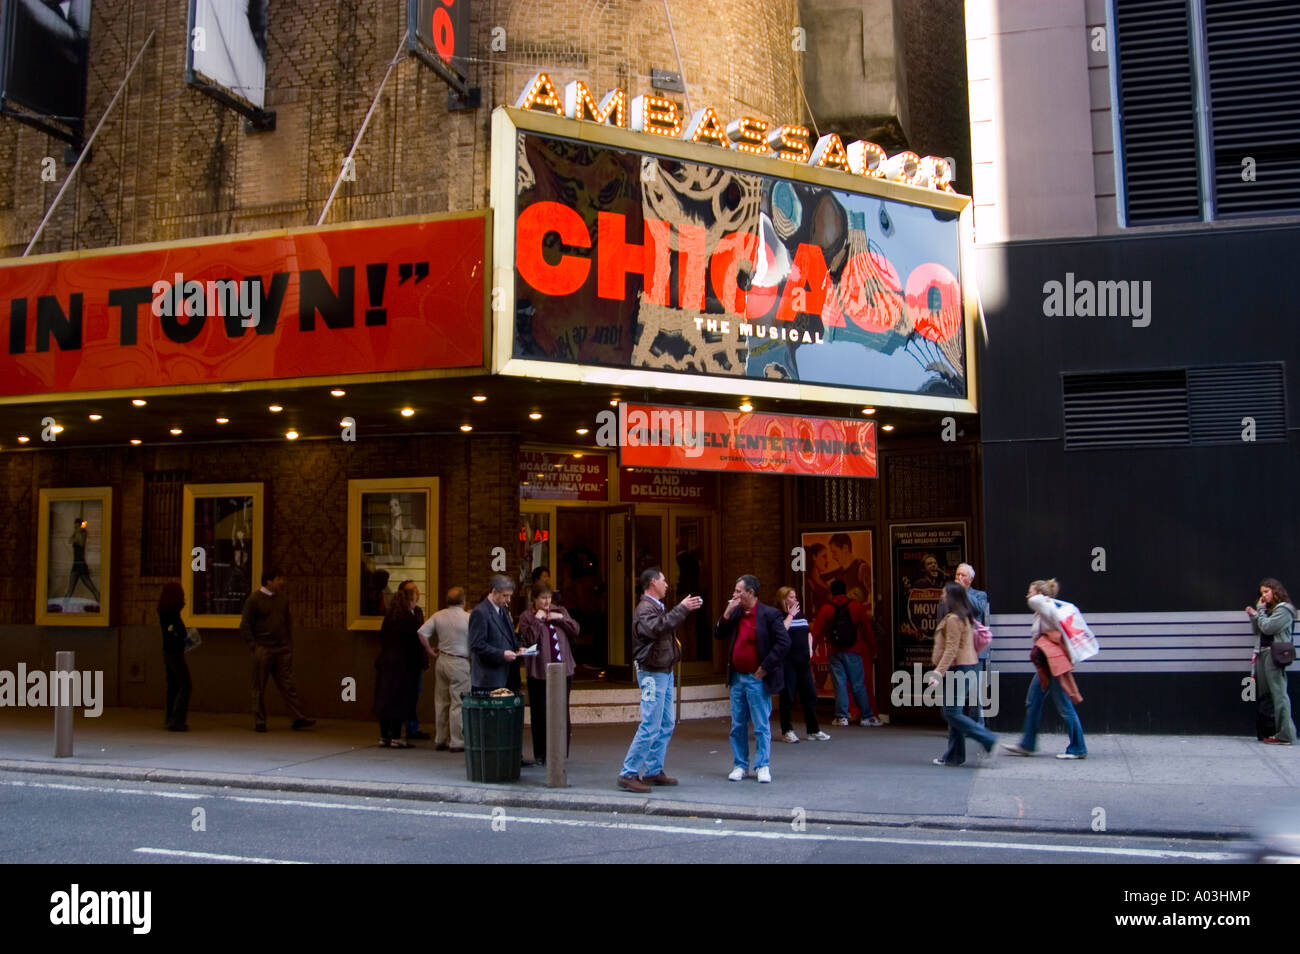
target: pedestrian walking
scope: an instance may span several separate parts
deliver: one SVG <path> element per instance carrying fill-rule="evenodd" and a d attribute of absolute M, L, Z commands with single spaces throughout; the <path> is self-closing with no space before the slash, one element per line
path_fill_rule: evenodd
<path fill-rule="evenodd" d="M 949 727 L 948 746 L 943 756 L 932 761 L 934 765 L 959 766 L 966 761 L 965 738 L 972 738 L 983 745 L 987 754 L 996 755 L 997 737 L 964 712 L 968 696 L 978 685 L 978 660 L 973 641 L 975 614 L 966 594 L 966 589 L 959 583 L 946 583 L 939 610 L 944 614 L 935 631 L 932 659 L 935 669 L 930 679 L 942 687 L 943 715 Z"/>
<path fill-rule="evenodd" d="M 1292 632 L 1296 611 L 1289 601 L 1289 596 L 1284 586 L 1276 579 L 1266 578 L 1260 582 L 1260 598 L 1255 607 L 1247 607 L 1245 611 L 1250 618 L 1257 637 L 1257 643 L 1252 661 L 1254 668 L 1257 699 L 1262 700 L 1265 695 L 1271 701 L 1274 717 L 1274 732 L 1261 740 L 1268 744 L 1289 745 L 1294 743 L 1296 731 L 1292 715 L 1287 684 L 1286 662 L 1276 657 L 1283 656 L 1282 646 L 1293 643 Z"/>
<path fill-rule="evenodd" d="M 845 580 L 837 579 L 830 583 L 830 601 L 820 609 L 811 626 L 814 640 L 828 639 L 829 645 L 829 661 L 835 693 L 835 715 L 833 725 L 849 726 L 849 695 L 851 691 L 859 709 L 861 726 L 877 727 L 883 724 L 873 711 L 865 686 L 866 660 L 874 655 L 874 635 L 868 610 L 863 603 L 848 596 Z"/>
<path fill-rule="evenodd" d="M 402 727 L 414 718 L 422 663 L 427 657 L 418 635 L 423 619 L 415 602 L 418 597 L 418 588 L 409 580 L 399 586 L 380 629 L 380 653 L 375 662 L 376 678 L 373 710 L 380 723 L 381 747 L 412 748 L 412 742 L 402 740 Z"/>
<path fill-rule="evenodd" d="M 435 687 L 435 751 L 464 752 L 461 696 L 470 692 L 469 627 L 470 613 L 465 609 L 466 593 L 463 587 L 450 588 L 446 595 L 447 606 L 429 617 L 419 629 L 418 634 L 426 654 L 434 659 Z"/>
<path fill-rule="evenodd" d="M 784 624 L 790 637 L 790 650 L 786 657 L 783 685 L 778 698 L 780 722 L 783 740 L 788 743 L 799 743 L 799 738 L 793 729 L 793 712 L 796 692 L 802 706 L 805 718 L 806 738 L 811 741 L 827 741 L 831 737 L 820 729 L 816 713 L 817 693 L 811 669 L 812 639 L 810 625 L 801 609 L 796 591 L 792 587 L 784 586 L 777 591 L 776 606 L 785 615 Z"/>
<path fill-rule="evenodd" d="M 618 788 L 639 793 L 648 793 L 653 785 L 678 785 L 677 779 L 667 775 L 664 769 L 667 748 L 675 725 L 673 667 L 681 657 L 681 645 L 674 635 L 677 629 L 703 602 L 701 596 L 688 594 L 670 611 L 663 602 L 668 590 L 667 581 L 659 567 L 651 566 L 642 571 L 638 580 L 643 593 L 633 613 L 634 671 L 640 691 L 640 722 L 630 745 L 617 781 Z"/>
<path fill-rule="evenodd" d="M 162 588 L 157 608 L 162 631 L 164 668 L 166 679 L 165 725 L 168 731 L 188 731 L 186 720 L 192 685 L 190 674 L 185 659 L 187 630 L 182 620 L 181 612 L 186 603 L 184 591 L 180 583 L 170 582 Z"/>
<path fill-rule="evenodd" d="M 544 765 L 546 758 L 547 716 L 547 666 L 551 663 L 561 663 L 565 666 L 566 687 L 566 702 L 570 696 L 575 667 L 571 647 L 571 637 L 576 637 L 579 631 L 578 623 L 561 607 L 552 602 L 553 591 L 547 583 L 537 582 L 530 589 L 530 609 L 521 615 L 518 630 L 521 647 L 538 646 L 537 654 L 525 657 L 534 759 Z M 566 716 L 566 757 L 571 739 L 572 720 Z"/>
<path fill-rule="evenodd" d="M 306 729 L 315 724 L 315 720 L 307 718 L 303 712 L 293 676 L 291 618 L 287 601 L 282 592 L 287 580 L 280 570 L 271 569 L 262 573 L 262 586 L 248 597 L 241 617 L 240 632 L 253 655 L 252 686 L 252 703 L 256 732 L 267 732 L 265 689 L 268 678 L 273 679 L 294 719 L 291 725 L 292 730 Z"/>
<path fill-rule="evenodd" d="M 1038 728 L 1045 702 L 1049 695 L 1066 725 L 1069 741 L 1066 752 L 1057 754 L 1058 759 L 1074 760 L 1087 758 L 1083 729 L 1073 703 L 1082 700 L 1070 672 L 1071 666 L 1061 631 L 1055 599 L 1059 591 L 1059 585 L 1055 579 L 1031 582 L 1027 594 L 1027 604 L 1034 614 L 1032 632 L 1035 650 L 1031 655 L 1035 662 L 1036 676 L 1031 681 L 1026 701 L 1026 714 L 1023 735 L 1019 743 L 1003 744 L 1002 749 L 1019 756 L 1031 756 L 1035 753 Z"/>
<path fill-rule="evenodd" d="M 771 697 L 782 689 L 784 680 L 784 663 L 791 641 L 780 611 L 758 601 L 759 580 L 751 574 L 744 574 L 736 582 L 733 594 L 715 628 L 715 640 L 729 640 L 727 682 L 729 689 L 732 726 L 730 734 L 733 768 L 727 778 L 732 781 L 742 781 L 749 771 L 749 733 L 752 724 L 755 750 L 753 765 L 759 783 L 771 783 Z"/>
<path fill-rule="evenodd" d="M 961 563 L 957 568 L 955 574 L 956 581 L 966 588 L 966 594 L 974 611 L 976 621 L 987 627 L 990 623 L 991 611 L 987 592 L 972 587 L 976 575 L 975 570 L 969 563 Z M 975 719 L 982 727 L 985 723 L 984 709 L 981 701 L 985 699 L 989 656 L 991 652 L 991 644 L 978 653 L 979 667 L 979 689 L 973 700 L 969 698 L 965 713 Z"/>

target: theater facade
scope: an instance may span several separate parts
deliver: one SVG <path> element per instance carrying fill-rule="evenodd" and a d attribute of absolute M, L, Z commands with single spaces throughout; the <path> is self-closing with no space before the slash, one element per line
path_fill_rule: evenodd
<path fill-rule="evenodd" d="M 676 598 L 700 593 L 705 608 L 682 627 L 683 717 L 721 714 L 725 662 L 710 630 L 740 573 L 758 575 L 764 600 L 791 585 L 811 616 L 840 579 L 877 619 L 876 710 L 895 719 L 937 717 L 890 703 L 890 672 L 927 660 L 943 580 L 983 551 L 975 350 L 980 331 L 968 198 L 952 191 L 950 163 L 804 127 L 793 100 L 762 112 L 723 96 L 690 112 L 673 97 L 534 72 L 490 110 L 490 142 L 462 167 L 489 184 L 484 201 L 433 213 L 364 218 L 353 203 L 345 221 L 56 251 L 0 262 L 0 510 L 0 668 L 50 668 L 56 650 L 75 649 L 78 669 L 104 669 L 108 706 L 162 707 L 163 672 L 155 604 L 162 585 L 179 580 L 203 645 L 190 655 L 196 710 L 240 712 L 248 707 L 247 652 L 237 632 L 239 608 L 269 567 L 287 574 L 300 691 L 315 716 L 368 719 L 377 632 L 387 598 L 404 579 L 417 582 L 427 612 L 456 584 L 478 599 L 495 571 L 517 580 L 516 613 L 536 569 L 544 566 L 579 626 L 576 721 L 632 719 L 630 620 L 641 570 L 660 565 Z"/>

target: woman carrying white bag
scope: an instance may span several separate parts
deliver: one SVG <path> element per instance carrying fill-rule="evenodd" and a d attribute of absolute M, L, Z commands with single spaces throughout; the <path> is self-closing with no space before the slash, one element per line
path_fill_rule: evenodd
<path fill-rule="evenodd" d="M 1071 697 L 1081 700 L 1071 674 L 1073 664 L 1097 653 L 1096 641 L 1074 606 L 1055 600 L 1060 587 L 1055 579 L 1031 582 L 1026 601 L 1035 614 L 1033 628 L 1036 675 L 1031 681 L 1026 703 L 1026 719 L 1021 743 L 1003 744 L 1005 750 L 1019 756 L 1035 755 L 1038 729 L 1045 701 L 1050 696 L 1065 723 L 1069 738 L 1068 750 L 1057 755 L 1057 759 L 1074 760 L 1087 758 L 1083 729 Z"/>

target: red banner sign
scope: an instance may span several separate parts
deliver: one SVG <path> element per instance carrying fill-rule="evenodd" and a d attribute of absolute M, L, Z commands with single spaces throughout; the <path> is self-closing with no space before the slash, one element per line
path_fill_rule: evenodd
<path fill-rule="evenodd" d="M 208 243 L 64 256 L 36 262 L 0 261 L 0 315 L 6 348 L 0 349 L 0 395 L 110 390 L 457 367 L 482 366 L 485 218 L 475 217 L 337 229 L 303 230 Z"/>
<path fill-rule="evenodd" d="M 621 465 L 626 466 L 847 477 L 877 477 L 876 430 L 873 422 L 848 419 L 830 419 L 707 409 L 675 408 L 620 404 L 618 426 Z"/>
<path fill-rule="evenodd" d="M 652 502 L 692 503 L 712 506 L 715 499 L 716 478 L 714 474 L 639 468 L 635 469 L 621 468 L 620 473 L 620 499 L 623 503 Z"/>
<path fill-rule="evenodd" d="M 537 499 L 606 501 L 608 480 L 606 458 L 602 455 L 575 457 L 571 454 L 530 451 L 521 451 L 519 457 L 520 495 L 522 499 Z"/>

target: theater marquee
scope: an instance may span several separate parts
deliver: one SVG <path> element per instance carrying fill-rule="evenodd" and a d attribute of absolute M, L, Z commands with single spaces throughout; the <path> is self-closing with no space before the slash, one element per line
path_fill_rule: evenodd
<path fill-rule="evenodd" d="M 743 117 L 724 128 L 714 115 L 651 134 L 645 105 L 632 102 L 621 116 L 617 90 L 598 109 L 585 87 L 568 96 L 570 117 L 563 115 L 558 92 L 538 98 L 534 85 L 522 99 L 533 108 L 498 108 L 493 116 L 494 372 L 533 377 L 755 396 L 974 412 L 973 369 L 974 296 L 968 277 L 970 199 L 948 192 L 937 159 L 920 160 L 926 177 L 891 159 L 868 163 L 863 144 L 799 140 L 798 127 L 782 126 L 771 132 L 761 153 L 754 120 Z"/>

